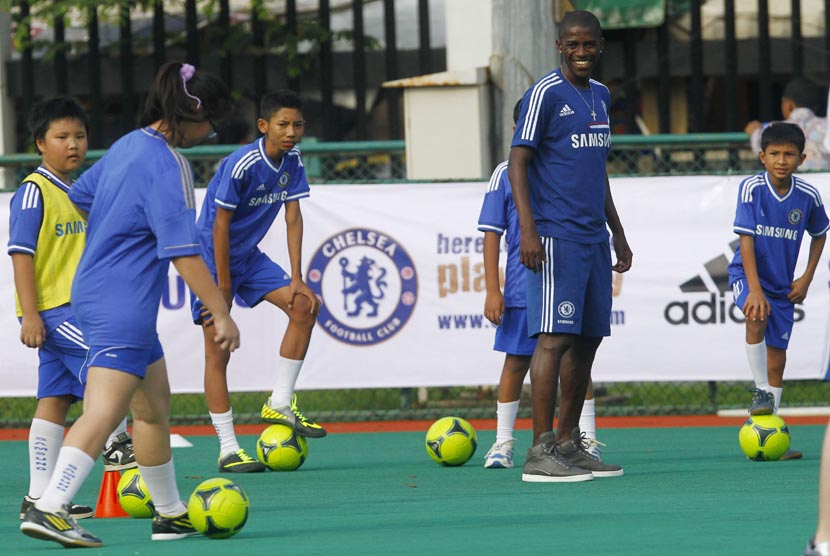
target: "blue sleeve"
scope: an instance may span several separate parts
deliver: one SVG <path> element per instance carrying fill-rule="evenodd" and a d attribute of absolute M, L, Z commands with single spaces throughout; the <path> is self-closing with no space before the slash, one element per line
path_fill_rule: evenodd
<path fill-rule="evenodd" d="M 733 231 L 739 235 L 755 235 L 756 218 L 754 208 L 754 203 L 756 192 L 746 195 L 744 191 L 747 180 L 744 180 L 738 189 L 738 195 L 735 219 L 733 225 Z"/>
<path fill-rule="evenodd" d="M 237 177 L 233 177 L 233 172 L 234 164 L 227 163 L 222 165 L 218 174 L 214 178 L 217 182 L 216 192 L 213 201 L 216 205 L 230 211 L 235 211 L 240 201 L 241 196 L 246 178 L 246 173 L 243 173 Z"/>
<path fill-rule="evenodd" d="M 502 163 L 496 169 L 491 177 L 483 202 L 478 222 L 478 230 L 484 232 L 493 232 L 499 235 L 503 235 L 507 227 L 507 199 L 505 181 L 507 174 L 507 167 L 506 163 Z"/>
<path fill-rule="evenodd" d="M 89 214 L 96 193 L 101 173 L 104 166 L 104 158 L 102 158 L 91 167 L 84 172 L 76 182 L 74 182 L 68 195 L 70 200 L 79 208 Z"/>
<path fill-rule="evenodd" d="M 43 217 L 43 201 L 39 187 L 34 182 L 24 182 L 16 192 L 10 202 L 10 220 L 8 250 L 9 254 L 19 252 L 34 255 L 35 253 Z"/>
<path fill-rule="evenodd" d="M 286 202 L 292 201 L 311 196 L 310 195 L 310 187 L 307 179 L 302 161 L 299 155 L 297 155 L 297 166 L 294 171 L 287 192 Z"/>
<path fill-rule="evenodd" d="M 823 235 L 827 232 L 830 227 L 830 223 L 823 204 L 816 205 L 811 205 L 811 210 L 806 223 L 806 230 L 810 235 L 815 237 Z"/>
<path fill-rule="evenodd" d="M 195 198 L 193 192 L 192 172 L 189 165 L 183 168 L 178 166 L 166 169 L 157 175 L 147 196 L 144 209 L 151 229 L 157 240 L 157 258 L 164 259 L 199 254 L 198 234 L 196 224 Z"/>
<path fill-rule="evenodd" d="M 536 149 L 547 133 L 547 129 L 550 124 L 549 107 L 551 101 L 545 89 L 538 84 L 526 92 L 522 100 L 520 116 L 516 124 L 511 146 L 526 146 Z"/>

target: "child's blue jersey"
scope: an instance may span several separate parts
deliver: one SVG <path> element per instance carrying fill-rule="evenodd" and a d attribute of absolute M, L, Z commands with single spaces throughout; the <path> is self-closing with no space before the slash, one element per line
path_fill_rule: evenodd
<path fill-rule="evenodd" d="M 520 252 L 519 245 L 520 239 L 518 219 L 507 171 L 508 163 L 505 161 L 498 165 L 492 175 L 484 199 L 478 223 L 478 230 L 484 232 L 494 232 L 500 236 L 505 235 L 507 250 L 507 259 L 505 268 L 504 303 L 505 307 L 521 308 L 526 307 L 526 284 L 524 268 L 520 261 Z"/>
<path fill-rule="evenodd" d="M 222 160 L 216 174 L 209 184 L 197 224 L 202 255 L 211 271 L 216 272 L 214 255 L 213 226 L 218 206 L 234 212 L 230 227 L 230 264 L 232 272 L 240 270 L 257 250 L 257 246 L 267 233 L 284 203 L 310 196 L 309 187 L 299 149 L 295 147 L 284 154 L 277 167 L 266 154 L 263 137 L 241 148 Z"/>
<path fill-rule="evenodd" d="M 562 75 L 560 70 L 555 70 L 543 78 L 525 93 L 511 146 L 531 147 L 535 152 L 528 168 L 528 178 L 532 209 L 538 232 L 541 236 L 554 237 L 580 243 L 599 243 L 608 241 L 605 211 L 606 183 L 606 158 L 610 150 L 611 140 L 608 111 L 610 104 L 609 90 L 598 81 L 590 80 L 590 91 L 577 89 Z"/>
<path fill-rule="evenodd" d="M 757 269 L 761 285 L 766 294 L 773 296 L 785 296 L 790 292 L 801 242 L 805 231 L 812 236 L 821 236 L 829 230 L 830 224 L 819 192 L 801 178 L 792 176 L 789 191 L 782 197 L 770 182 L 767 172 L 744 179 L 739 188 L 736 212 L 733 229 L 736 234 L 753 236 Z M 730 283 L 744 276 L 741 252 L 739 246 L 728 268 Z"/>
<path fill-rule="evenodd" d="M 77 206 L 88 213 L 87 244 L 78 267 L 72 289 L 72 305 L 89 345 L 99 347 L 108 345 L 145 348 L 154 346 L 156 341 L 156 321 L 162 294 L 167 284 L 169 259 L 199 254 L 192 170 L 188 161 L 166 142 L 164 136 L 146 127 L 127 134 L 112 145 L 103 158 L 86 171 L 71 189 L 70 198 Z"/>

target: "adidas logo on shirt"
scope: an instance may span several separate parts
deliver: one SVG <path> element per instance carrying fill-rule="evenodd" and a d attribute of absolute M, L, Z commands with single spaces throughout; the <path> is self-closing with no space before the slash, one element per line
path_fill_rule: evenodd
<path fill-rule="evenodd" d="M 566 116 L 575 114 L 574 113 L 574 111 L 568 106 L 570 105 L 565 104 L 560 111 L 559 114 L 560 117 Z"/>
<path fill-rule="evenodd" d="M 260 184 L 256 189 L 258 191 L 264 191 L 266 188 L 264 184 Z"/>

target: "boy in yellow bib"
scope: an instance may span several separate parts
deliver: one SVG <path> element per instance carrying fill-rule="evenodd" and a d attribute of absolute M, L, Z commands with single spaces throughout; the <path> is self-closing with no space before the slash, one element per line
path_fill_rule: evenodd
<path fill-rule="evenodd" d="M 37 395 L 38 403 L 29 433 L 30 485 L 21 507 L 21 519 L 33 502 L 39 498 L 49 481 L 63 440 L 66 417 L 71 405 L 83 398 L 85 377 L 79 375 L 88 350 L 70 307 L 70 291 L 75 271 L 84 248 L 86 225 L 67 196 L 71 186 L 71 176 L 83 164 L 87 150 L 87 118 L 82 108 L 72 98 L 60 97 L 45 101 L 33 108 L 29 121 L 36 148 L 42 156 L 42 164 L 24 179 L 10 203 L 10 238 L 7 249 L 12 260 L 16 293 L 16 314 L 21 323 L 20 341 L 28 347 L 38 349 L 39 362 Z M 112 469 L 123 469 L 136 466 L 125 420 L 113 433 L 104 456 L 105 465 Z M 94 511 L 90 507 L 72 504 L 69 513 L 77 519 L 91 516 Z"/>

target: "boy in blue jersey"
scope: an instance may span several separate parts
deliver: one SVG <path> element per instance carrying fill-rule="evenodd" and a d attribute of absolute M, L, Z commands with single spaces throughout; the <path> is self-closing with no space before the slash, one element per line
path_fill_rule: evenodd
<path fill-rule="evenodd" d="M 156 326 L 162 294 L 167 286 L 169 264 L 173 263 L 184 280 L 204 301 L 214 317 L 215 341 L 232 350 L 239 346 L 239 332 L 199 253 L 191 164 L 176 149 L 202 143 L 214 133 L 212 122 L 223 118 L 229 112 L 230 94 L 220 79 L 200 72 L 188 64 L 170 63 L 161 67 L 149 92 L 139 128 L 116 141 L 102 158 L 84 173 L 68 194 L 70 199 L 87 218 L 87 241 L 71 287 L 73 310 L 90 348 L 85 363 L 84 411 L 69 432 L 60 451 L 51 480 L 40 499 L 29 508 L 19 529 L 25 534 L 38 539 L 54 541 L 66 547 L 99 547 L 103 542 L 80 526 L 64 507 L 84 484 L 111 430 L 131 410 L 136 461 L 154 505 L 151 540 L 173 540 L 196 534 L 179 494 L 170 443 L 169 407 L 170 389 L 166 365 Z"/>
<path fill-rule="evenodd" d="M 29 348 L 37 348 L 39 357 L 37 407 L 29 430 L 30 480 L 28 494 L 24 497 L 21 509 L 21 520 L 33 502 L 39 498 L 51 477 L 63 439 L 67 414 L 72 404 L 83 398 L 83 381 L 80 373 L 88 350 L 70 305 L 70 288 L 85 242 L 85 223 L 78 215 L 67 195 L 71 187 L 72 175 L 83 164 L 87 150 L 87 118 L 81 106 L 70 97 L 57 97 L 40 103 L 33 108 L 28 121 L 36 147 L 42 158 L 41 166 L 24 179 L 11 201 L 9 253 L 13 263 L 17 314 L 21 324 L 20 341 Z M 110 436 L 103 460 L 107 468 L 123 469 L 136 466 L 125 419 Z M 94 512 L 89 507 L 72 504 L 68 512 L 76 519 L 91 517 Z"/>
<path fill-rule="evenodd" d="M 504 352 L 505 357 L 498 388 L 496 441 L 484 457 L 484 468 L 513 468 L 514 440 L 513 435 L 523 383 L 537 342 L 528 336 L 527 323 L 525 272 L 519 260 L 519 244 L 518 221 L 511 188 L 507 173 L 507 161 L 497 166 L 490 180 L 479 217 L 478 230 L 484 232 L 484 260 L 486 291 L 484 314 L 489 321 L 498 327 L 495 336 L 494 350 Z M 596 440 L 595 414 L 592 384 L 589 385 L 579 422 L 580 429 L 586 434 L 585 441 L 592 456 L 600 458 L 600 445 Z M 502 234 L 506 237 L 507 256 L 503 294 L 500 285 L 499 259 Z M 513 112 L 514 128 L 520 114 L 522 100 L 518 99 Z"/>
<path fill-rule="evenodd" d="M 198 222 L 201 252 L 229 307 L 236 294 L 251 308 L 264 300 L 284 310 L 289 320 L 280 348 L 273 393 L 261 409 L 263 421 L 288 425 L 305 437 L 322 437 L 327 433 L 321 426 L 301 413 L 298 408 L 294 388 L 309 345 L 318 307 L 318 299 L 302 279 L 301 256 L 303 223 L 299 200 L 309 196 L 309 187 L 297 144 L 303 136 L 304 124 L 301 99 L 293 91 L 281 90 L 263 96 L 260 105 L 260 114 L 257 125 L 262 137 L 236 151 L 223 160 L 209 185 Z M 210 416 L 220 443 L 219 468 L 221 472 L 261 472 L 265 467 L 239 446 L 233 426 L 233 416 L 227 384 L 227 366 L 231 355 L 211 341 L 211 319 L 204 312 L 200 301 L 193 297 L 192 308 L 194 322 L 202 324 L 205 337 L 205 393 Z M 286 234 L 290 268 L 290 275 L 258 248 L 283 206 L 285 210 Z"/>
<path fill-rule="evenodd" d="M 532 390 L 533 446 L 528 452 L 521 479 L 532 482 L 574 482 L 624 474 L 622 468 L 593 459 L 587 450 L 578 422 L 590 379 L 594 356 L 604 336 L 609 336 L 612 292 L 612 270 L 623 273 L 630 268 L 632 255 L 611 195 L 605 163 L 610 146 L 609 108 L 610 98 L 607 87 L 590 78 L 604 46 L 600 24 L 594 15 L 584 10 L 567 13 L 560 24 L 557 46 L 562 57 L 562 66 L 544 77 L 525 93 L 511 148 L 508 171 L 520 227 L 520 261 L 533 272 L 527 272 L 528 334 L 539 337 L 530 366 Z M 557 432 L 551 431 L 559 383 L 562 391 Z M 609 226 L 618 263 L 612 266 L 608 244 Z"/>
<path fill-rule="evenodd" d="M 733 230 L 741 239 L 728 270 L 735 303 L 746 316 L 746 351 L 755 384 L 753 402 L 749 410 L 751 416 L 777 413 L 781 400 L 786 354 L 794 323 L 794 306 L 804 301 L 818 265 L 830 224 L 819 192 L 805 181 L 793 174 L 805 158 L 804 150 L 805 138 L 803 131 L 796 124 L 777 122 L 767 127 L 762 134 L 760 158 L 767 171 L 746 179 L 740 184 Z M 794 272 L 804 231 L 812 236 L 805 273 L 794 280 Z M 802 456 L 801 452 L 790 450 L 781 459 L 796 459 Z"/>

